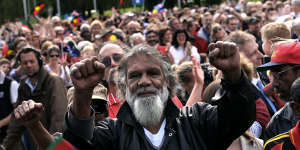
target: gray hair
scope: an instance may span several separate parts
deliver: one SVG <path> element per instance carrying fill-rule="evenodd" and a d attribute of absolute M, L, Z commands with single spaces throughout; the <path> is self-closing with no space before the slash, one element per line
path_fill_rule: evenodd
<path fill-rule="evenodd" d="M 291 98 L 291 100 L 299 104 L 300 104 L 300 77 L 296 79 L 293 83 L 290 90 Z"/>
<path fill-rule="evenodd" d="M 291 3 L 293 5 L 300 5 L 300 0 L 292 0 Z"/>
<path fill-rule="evenodd" d="M 162 56 L 160 52 L 154 48 L 149 46 L 145 44 L 139 44 L 131 49 L 122 59 L 118 68 L 118 87 L 123 97 L 125 97 L 127 85 L 126 80 L 128 68 L 128 61 L 135 58 L 135 57 L 144 56 L 151 58 L 153 61 L 158 62 L 161 66 L 163 76 L 168 86 L 168 88 L 170 95 L 173 95 L 175 92 L 176 80 L 172 68 L 171 70 L 171 66 L 168 62 L 164 56 Z"/>

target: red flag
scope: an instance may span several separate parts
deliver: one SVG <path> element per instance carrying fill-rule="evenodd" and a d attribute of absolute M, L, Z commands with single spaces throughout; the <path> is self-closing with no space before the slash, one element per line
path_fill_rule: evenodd
<path fill-rule="evenodd" d="M 124 0 L 120 0 L 120 5 L 123 5 L 124 4 Z"/>
<path fill-rule="evenodd" d="M 37 15 L 45 6 L 45 4 L 43 3 L 40 5 L 35 7 L 33 14 L 33 15 Z"/>

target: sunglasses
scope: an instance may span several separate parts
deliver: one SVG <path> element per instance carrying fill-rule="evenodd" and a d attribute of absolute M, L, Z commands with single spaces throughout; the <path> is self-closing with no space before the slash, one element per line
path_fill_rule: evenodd
<path fill-rule="evenodd" d="M 102 63 L 107 67 L 110 67 L 111 65 L 111 59 L 108 55 L 108 57 L 103 58 L 101 62 Z M 114 54 L 112 57 L 115 63 L 116 62 L 120 62 L 121 58 L 122 60 L 123 55 L 119 54 Z"/>
<path fill-rule="evenodd" d="M 42 51 L 42 56 L 47 57 L 48 56 L 47 51 L 43 52 Z"/>
<path fill-rule="evenodd" d="M 56 57 L 57 57 L 58 59 L 59 55 L 50 55 L 51 58 Z"/>
<path fill-rule="evenodd" d="M 278 72 L 274 72 L 273 70 L 273 77 L 278 80 L 281 79 L 282 79 L 282 78 L 286 72 L 295 68 L 299 67 L 299 65 L 294 65 L 296 66 L 292 66 L 284 70 Z"/>

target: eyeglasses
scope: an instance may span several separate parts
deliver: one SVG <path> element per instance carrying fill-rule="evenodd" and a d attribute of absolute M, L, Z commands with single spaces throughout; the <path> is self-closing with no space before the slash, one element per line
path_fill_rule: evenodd
<path fill-rule="evenodd" d="M 47 57 L 48 55 L 46 51 L 44 51 L 43 53 L 42 51 L 42 56 Z"/>
<path fill-rule="evenodd" d="M 282 78 L 284 75 L 284 73 L 290 70 L 295 68 L 300 67 L 300 65 L 297 65 L 290 67 L 284 70 L 278 72 L 274 71 L 272 71 L 272 74 L 274 78 L 278 80 Z"/>
<path fill-rule="evenodd" d="M 56 57 L 57 57 L 58 59 L 59 55 L 50 55 L 51 58 Z"/>
<path fill-rule="evenodd" d="M 102 59 L 101 63 L 103 63 L 106 67 L 110 67 L 111 65 L 111 58 L 110 57 L 106 57 Z M 112 57 L 115 63 L 116 62 L 120 62 L 121 58 L 122 60 L 123 55 L 119 54 L 114 54 Z"/>

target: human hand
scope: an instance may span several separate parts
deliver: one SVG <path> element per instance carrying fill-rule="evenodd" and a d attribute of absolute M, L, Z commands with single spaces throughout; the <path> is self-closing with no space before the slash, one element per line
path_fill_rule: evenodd
<path fill-rule="evenodd" d="M 72 65 L 71 68 L 71 79 L 75 89 L 80 90 L 90 90 L 92 91 L 95 86 L 103 79 L 105 66 L 101 63 L 98 61 L 96 57 L 92 57 L 94 58 L 85 59 Z"/>
<path fill-rule="evenodd" d="M 202 85 L 203 85 L 204 81 L 204 73 L 200 65 L 200 62 L 198 61 L 193 57 L 192 56 L 192 60 L 193 66 L 192 71 L 195 83 L 195 84 Z"/>
<path fill-rule="evenodd" d="M 22 104 L 21 104 L 14 109 L 14 115 L 16 119 L 16 121 L 20 123 L 22 125 L 29 127 L 40 120 L 42 116 L 43 111 L 44 113 L 44 108 L 42 104 L 41 103 L 37 103 L 32 100 L 27 100 L 29 101 L 23 101 Z"/>
<path fill-rule="evenodd" d="M 235 81 L 240 79 L 241 74 L 240 57 L 238 48 L 235 43 L 230 42 L 226 42 L 218 41 L 217 43 L 213 43 L 209 45 L 208 49 L 209 53 L 209 58 L 210 64 L 211 64 L 223 72 L 224 78 L 231 81 Z"/>

